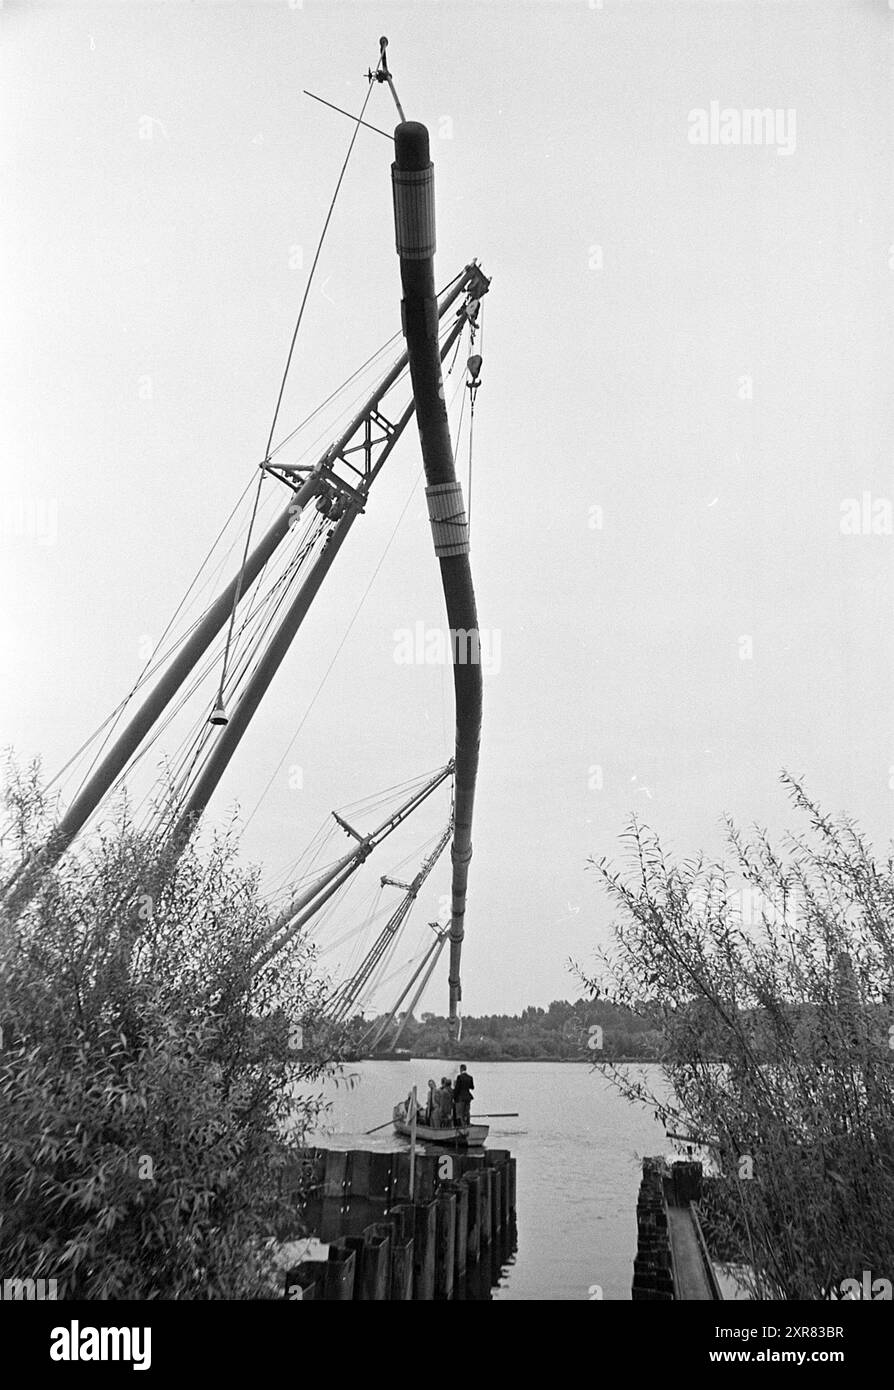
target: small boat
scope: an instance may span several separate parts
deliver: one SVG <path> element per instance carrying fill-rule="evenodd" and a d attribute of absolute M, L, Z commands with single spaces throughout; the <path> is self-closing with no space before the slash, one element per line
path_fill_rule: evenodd
<path fill-rule="evenodd" d="M 483 1146 L 489 1132 L 489 1126 L 482 1124 L 471 1124 L 466 1127 L 435 1128 L 417 1122 L 415 1132 L 417 1141 L 438 1145 L 478 1147 Z M 411 1137 L 411 1126 L 407 1118 L 406 1102 L 402 1102 L 394 1106 L 393 1115 L 393 1125 L 395 1133 L 407 1138 Z"/>

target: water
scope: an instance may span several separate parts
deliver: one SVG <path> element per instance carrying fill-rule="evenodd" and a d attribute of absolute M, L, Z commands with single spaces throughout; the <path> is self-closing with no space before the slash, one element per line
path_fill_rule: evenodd
<path fill-rule="evenodd" d="M 649 1112 L 625 1101 L 600 1071 L 583 1064 L 518 1062 L 478 1063 L 469 1066 L 476 1083 L 472 1113 L 518 1111 L 519 1119 L 490 1120 L 489 1147 L 509 1149 L 517 1160 L 518 1250 L 493 1298 L 501 1300 L 585 1300 L 599 1295 L 593 1286 L 598 1286 L 604 1299 L 629 1299 L 637 1237 L 635 1212 L 642 1156 L 668 1152 L 670 1143 Z M 415 1085 L 424 1096 L 429 1078 L 457 1072 L 442 1059 L 416 1059 L 405 1062 L 362 1062 L 344 1069 L 357 1080 L 353 1090 L 330 1082 L 326 1093 L 333 1102 L 326 1131 L 313 1137 L 331 1146 L 400 1149 L 407 1143 L 392 1134 L 390 1123 L 376 1135 L 365 1138 L 364 1131 L 390 1118 L 392 1107 Z M 659 1094 L 664 1093 L 659 1067 L 631 1066 L 629 1070 L 644 1076 Z"/>

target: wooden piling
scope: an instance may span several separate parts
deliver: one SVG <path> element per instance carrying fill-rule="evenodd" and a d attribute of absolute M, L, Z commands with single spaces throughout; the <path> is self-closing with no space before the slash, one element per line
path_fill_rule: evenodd
<path fill-rule="evenodd" d="M 414 1281 L 414 1238 L 402 1242 L 393 1244 L 389 1295 L 390 1301 L 409 1301 L 413 1299 Z"/>
<path fill-rule="evenodd" d="M 389 1296 L 391 1264 L 391 1235 L 384 1236 L 377 1232 L 374 1225 L 364 1230 L 364 1276 L 361 1297 L 368 1300 L 385 1301 Z"/>
<path fill-rule="evenodd" d="M 325 1266 L 323 1297 L 328 1301 L 353 1301 L 356 1261 L 355 1252 L 348 1247 L 345 1238 L 330 1243 L 329 1256 Z"/>
<path fill-rule="evenodd" d="M 390 1206 L 394 1198 L 394 1180 L 397 1154 L 391 1153 L 377 1153 L 371 1153 L 370 1176 L 370 1197 L 383 1203 L 385 1209 Z"/>
<path fill-rule="evenodd" d="M 322 1198 L 319 1235 L 322 1240 L 336 1239 L 344 1231 L 349 1208 L 351 1162 L 352 1154 L 344 1151 L 329 1150 L 326 1155 L 324 1180 L 322 1187 Z"/>
<path fill-rule="evenodd" d="M 491 1205 L 492 1201 L 492 1170 L 485 1166 L 480 1175 L 480 1188 L 481 1198 L 479 1226 L 480 1230 L 479 1237 L 482 1250 L 491 1245 L 492 1231 Z"/>
<path fill-rule="evenodd" d="M 665 1160 L 660 1156 L 643 1159 L 643 1172 L 637 1204 L 638 1241 L 631 1298 L 635 1301 L 670 1301 L 674 1299 L 672 1258 L 668 1230 L 667 1205 L 664 1188 Z"/>
<path fill-rule="evenodd" d="M 454 1283 L 455 1252 L 456 1196 L 442 1184 L 437 1199 L 435 1298 L 440 1299 L 452 1299 Z"/>
<path fill-rule="evenodd" d="M 409 1203 L 399 1203 L 394 1205 L 388 1210 L 386 1220 L 393 1225 L 399 1234 L 398 1238 L 404 1241 L 413 1239 L 415 1231 L 415 1207 Z"/>
<path fill-rule="evenodd" d="M 326 1261 L 305 1261 L 305 1262 L 288 1270 L 285 1276 L 285 1298 L 290 1301 L 316 1301 L 321 1298 L 325 1282 Z"/>
<path fill-rule="evenodd" d="M 350 1158 L 350 1169 L 351 1177 L 350 1188 L 352 1196 L 361 1196 L 365 1197 L 369 1195 L 369 1190 L 370 1167 L 372 1156 L 371 1152 L 362 1150 L 351 1151 Z"/>
<path fill-rule="evenodd" d="M 328 1261 L 306 1261 L 286 1272 L 285 1297 L 296 1300 L 421 1301 L 462 1297 L 465 1280 L 485 1280 L 499 1265 L 514 1228 L 515 1194 L 515 1162 L 507 1150 L 417 1154 L 412 1183 L 409 1153 L 307 1149 L 302 1160 L 312 1184 L 298 1184 L 301 1231 L 311 1229 L 330 1244 Z"/>
<path fill-rule="evenodd" d="M 468 1193 L 467 1240 L 467 1267 L 476 1264 L 480 1258 L 482 1194 L 483 1179 L 480 1171 L 466 1173 L 462 1180 Z"/>
<path fill-rule="evenodd" d="M 491 1227 L 493 1243 L 498 1242 L 502 1230 L 503 1220 L 502 1191 L 502 1172 L 500 1168 L 493 1168 L 491 1172 L 492 1188 L 491 1214 L 492 1220 Z"/>
<path fill-rule="evenodd" d="M 409 1206 L 399 1206 L 391 1209 L 386 1219 L 369 1228 L 375 1234 L 388 1237 L 390 1249 L 390 1263 L 385 1298 L 390 1301 L 407 1301 L 412 1299 L 413 1291 L 414 1209 Z"/>
<path fill-rule="evenodd" d="M 352 1156 L 350 1152 L 335 1150 L 328 1150 L 326 1156 L 323 1196 L 343 1200 L 348 1181 Z"/>
<path fill-rule="evenodd" d="M 450 1191 L 456 1199 L 454 1251 L 454 1286 L 465 1275 L 467 1263 L 467 1252 L 469 1217 L 469 1192 L 467 1184 L 463 1181 L 455 1181 L 442 1185 L 440 1191 Z"/>
<path fill-rule="evenodd" d="M 388 1298 L 391 1252 L 391 1233 L 387 1228 L 384 1233 L 373 1225 L 366 1228 L 360 1236 L 349 1236 L 345 1238 L 347 1247 L 354 1251 L 356 1260 L 353 1295 L 355 1301 L 384 1301 Z"/>
<path fill-rule="evenodd" d="M 437 1168 L 437 1156 L 417 1153 L 415 1163 L 415 1179 L 413 1200 L 417 1202 L 430 1202 L 434 1197 L 438 1181 Z M 400 1152 L 394 1156 L 396 1160 L 393 1187 L 393 1199 L 400 1202 L 410 1201 L 410 1156 L 408 1152 Z"/>
<path fill-rule="evenodd" d="M 492 1185 L 492 1194 L 495 1211 L 491 1227 L 495 1233 L 508 1230 L 510 1222 L 510 1172 L 509 1167 L 511 1159 L 510 1151 L 503 1149 L 495 1149 L 486 1151 L 485 1160 L 487 1167 L 491 1169 L 493 1174 Z"/>
<path fill-rule="evenodd" d="M 435 1279 L 437 1219 L 437 1203 L 433 1200 L 428 1202 L 419 1202 L 415 1204 L 414 1248 L 413 1257 L 414 1279 L 413 1297 L 415 1301 L 431 1301 L 434 1297 Z"/>

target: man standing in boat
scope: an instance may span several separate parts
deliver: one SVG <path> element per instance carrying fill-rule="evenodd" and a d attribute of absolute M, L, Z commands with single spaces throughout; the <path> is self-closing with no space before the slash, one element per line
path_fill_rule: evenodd
<path fill-rule="evenodd" d="M 464 1128 L 470 1125 L 470 1111 L 474 1082 L 473 1078 L 467 1071 L 465 1064 L 461 1064 L 453 1089 L 457 1126 Z"/>
<path fill-rule="evenodd" d="M 439 1102 L 439 1127 L 444 1129 L 451 1128 L 453 1121 L 454 1102 L 452 1089 L 449 1077 L 442 1077 L 441 1086 L 438 1092 Z"/>
<path fill-rule="evenodd" d="M 439 1127 L 439 1093 L 434 1079 L 428 1080 L 428 1093 L 427 1102 L 424 1113 L 424 1123 L 431 1127 Z"/>

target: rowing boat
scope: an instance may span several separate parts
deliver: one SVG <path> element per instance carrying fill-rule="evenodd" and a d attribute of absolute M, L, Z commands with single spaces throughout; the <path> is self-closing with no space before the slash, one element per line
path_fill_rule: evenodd
<path fill-rule="evenodd" d="M 463 1127 L 436 1128 L 417 1122 L 415 1129 L 416 1142 L 450 1146 L 477 1147 L 483 1146 L 489 1132 L 489 1125 L 473 1124 Z M 395 1105 L 393 1112 L 393 1125 L 395 1133 L 407 1138 L 411 1138 L 411 1126 L 407 1118 L 406 1102 Z"/>

